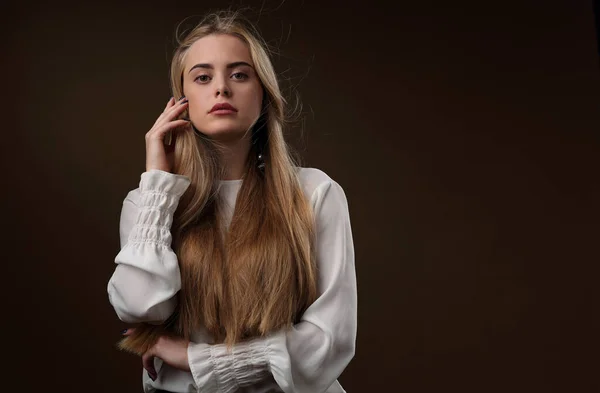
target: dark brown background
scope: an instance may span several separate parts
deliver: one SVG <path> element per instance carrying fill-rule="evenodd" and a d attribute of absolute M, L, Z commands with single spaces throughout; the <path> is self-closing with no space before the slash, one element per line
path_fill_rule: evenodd
<path fill-rule="evenodd" d="M 275 62 L 288 94 L 293 86 L 304 103 L 304 138 L 292 137 L 307 165 L 322 169 L 344 186 L 349 202 L 354 234 L 359 292 L 359 330 L 356 356 L 340 379 L 347 392 L 599 392 L 597 273 L 599 237 L 598 122 L 600 75 L 592 2 L 570 0 L 546 2 L 528 0 L 496 2 L 441 1 L 387 5 L 381 2 L 266 1 L 259 26 L 269 42 L 281 50 Z M 174 27 L 182 18 L 230 3 L 220 1 L 70 4 L 31 2 L 3 6 L 3 170 L 5 221 L 5 344 L 3 382 L 22 392 L 141 392 L 141 360 L 113 348 L 123 327 L 107 300 L 106 287 L 118 249 L 118 222 L 122 199 L 137 185 L 144 166 L 144 136 L 169 97 L 167 74 Z M 261 2 L 245 2 L 259 11 Z"/>

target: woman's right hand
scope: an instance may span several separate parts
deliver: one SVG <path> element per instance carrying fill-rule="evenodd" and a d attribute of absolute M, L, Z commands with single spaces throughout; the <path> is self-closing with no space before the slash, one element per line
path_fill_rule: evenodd
<path fill-rule="evenodd" d="M 151 129 L 145 134 L 146 146 L 146 171 L 153 169 L 171 172 L 173 164 L 174 144 L 174 137 L 169 147 L 165 145 L 165 137 L 168 132 L 174 132 L 177 128 L 190 124 L 188 120 L 175 119 L 187 108 L 188 103 L 185 97 L 176 102 L 173 96 L 168 102 L 163 112 L 158 118 Z"/>

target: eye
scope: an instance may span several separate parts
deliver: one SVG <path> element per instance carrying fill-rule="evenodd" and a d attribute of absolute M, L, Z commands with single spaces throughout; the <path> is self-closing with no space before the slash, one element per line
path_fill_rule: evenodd
<path fill-rule="evenodd" d="M 248 78 L 248 75 L 244 73 L 240 72 L 236 72 L 238 73 L 235 73 L 231 76 L 239 76 L 236 78 L 233 79 L 243 80 Z"/>
<path fill-rule="evenodd" d="M 209 76 L 205 74 L 200 74 L 202 75 L 198 75 L 195 79 L 194 77 L 194 81 L 196 81 L 200 80 L 200 82 L 205 82 L 209 79 L 205 79 L 210 77 Z"/>

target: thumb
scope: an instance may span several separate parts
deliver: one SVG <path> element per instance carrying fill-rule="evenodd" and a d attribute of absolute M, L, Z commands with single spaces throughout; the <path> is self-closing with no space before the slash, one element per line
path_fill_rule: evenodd
<path fill-rule="evenodd" d="M 142 361 L 144 369 L 147 371 L 150 377 L 153 381 L 156 380 L 157 376 L 156 369 L 155 371 L 154 364 L 154 348 L 152 348 L 142 355 Z"/>

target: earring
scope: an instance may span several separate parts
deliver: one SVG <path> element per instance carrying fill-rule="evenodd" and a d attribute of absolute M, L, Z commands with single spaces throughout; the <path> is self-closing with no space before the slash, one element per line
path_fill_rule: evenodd
<path fill-rule="evenodd" d="M 264 157 L 262 153 L 259 153 L 258 156 L 258 164 L 257 166 L 259 170 L 263 173 L 264 173 L 265 164 Z"/>

